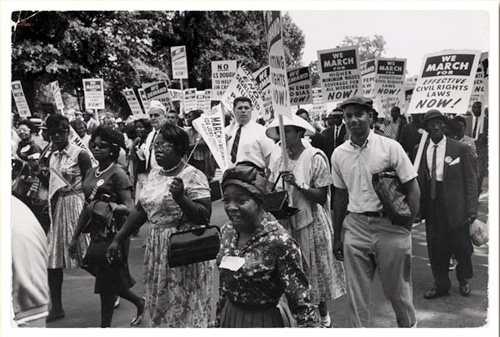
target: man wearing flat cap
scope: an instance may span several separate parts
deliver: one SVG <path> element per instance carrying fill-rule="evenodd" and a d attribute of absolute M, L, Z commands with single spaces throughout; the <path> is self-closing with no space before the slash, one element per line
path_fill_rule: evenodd
<path fill-rule="evenodd" d="M 335 148 L 339 146 L 344 142 L 346 134 L 346 127 L 343 121 L 343 111 L 338 107 L 332 111 L 327 113 L 326 120 L 329 126 L 329 127 L 321 133 L 327 138 L 327 143 L 328 145 L 325 152 L 330 161 L 330 159 L 332 154 Z"/>
<path fill-rule="evenodd" d="M 459 283 L 459 290 L 462 296 L 468 296 L 471 291 L 469 280 L 473 275 L 471 258 L 473 249 L 469 233 L 469 226 L 477 216 L 477 182 L 468 150 L 466 145 L 445 136 L 444 129 L 447 118 L 437 110 L 430 110 L 424 115 L 423 124 L 431 139 L 426 143 L 418 171 L 421 190 L 421 217 L 426 220 L 426 234 L 428 251 L 434 282 L 433 288 L 424 294 L 424 298 L 433 299 L 443 296 L 448 295 L 451 284 L 448 274 L 450 256 L 453 254 L 458 263 L 455 273 Z"/>
<path fill-rule="evenodd" d="M 344 120 L 351 134 L 350 138 L 334 150 L 331 160 L 334 191 L 334 253 L 338 259 L 344 259 L 344 264 L 349 307 L 349 319 L 352 327 L 370 327 L 370 310 L 371 286 L 376 270 L 379 275 L 385 296 L 389 299 L 395 312 L 398 327 L 414 327 L 416 323 L 416 316 L 413 302 L 411 268 L 411 227 L 418 211 L 420 192 L 416 178 L 417 174 L 401 145 L 396 141 L 374 133 L 369 127 L 372 116 L 372 100 L 362 97 L 353 97 L 343 102 L 339 107 L 343 109 Z M 385 212 L 372 184 L 372 175 L 389 170 L 394 171 L 403 185 L 411 213 L 409 221 L 403 225 L 393 224 Z"/>

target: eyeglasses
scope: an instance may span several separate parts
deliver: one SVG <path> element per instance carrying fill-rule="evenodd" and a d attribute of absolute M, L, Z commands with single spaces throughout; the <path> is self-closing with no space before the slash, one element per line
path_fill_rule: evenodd
<path fill-rule="evenodd" d="M 170 143 L 166 143 L 158 144 L 160 143 L 155 143 L 153 146 L 153 148 L 156 152 L 157 150 L 166 151 L 168 149 L 172 148 L 174 145 Z"/>
<path fill-rule="evenodd" d="M 106 149 L 110 148 L 110 144 L 109 143 L 101 142 L 99 143 L 91 143 L 90 146 L 91 149 Z"/>
<path fill-rule="evenodd" d="M 157 118 L 161 116 L 160 114 L 156 113 L 152 113 L 148 115 L 152 118 Z"/>
<path fill-rule="evenodd" d="M 70 130 L 68 129 L 49 129 L 47 132 L 49 136 L 55 136 L 57 134 L 62 135 L 68 132 Z"/>

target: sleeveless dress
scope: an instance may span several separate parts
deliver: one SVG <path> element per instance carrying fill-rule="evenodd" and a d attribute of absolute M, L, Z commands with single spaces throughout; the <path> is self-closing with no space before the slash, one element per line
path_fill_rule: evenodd
<path fill-rule="evenodd" d="M 155 327 L 195 327 L 206 328 L 210 319 L 211 305 L 213 286 L 212 282 L 213 276 L 214 261 L 209 261 L 171 268 L 168 265 L 168 247 L 171 234 L 176 232 L 183 217 L 182 211 L 169 192 L 170 185 L 174 177 L 163 175 L 161 168 L 153 168 L 149 174 L 146 182 L 143 187 L 139 201 L 147 214 L 149 222 L 144 260 L 144 282 L 146 302 L 146 307 L 151 317 L 150 326 Z M 210 190 L 205 174 L 188 164 L 179 175 L 184 184 L 185 193 L 189 199 L 194 200 L 204 198 L 210 198 Z M 181 227 L 182 229 L 191 227 L 189 223 L 184 223 Z"/>

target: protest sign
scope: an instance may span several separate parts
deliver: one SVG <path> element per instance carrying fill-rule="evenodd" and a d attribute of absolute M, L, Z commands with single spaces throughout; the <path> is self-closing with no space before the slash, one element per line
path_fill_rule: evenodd
<path fill-rule="evenodd" d="M 139 97 L 141 101 L 144 108 L 144 112 L 145 111 L 147 115 L 147 113 L 149 109 L 149 100 L 148 100 L 144 91 L 144 89 L 140 88 L 138 88 Z"/>
<path fill-rule="evenodd" d="M 284 47 L 282 33 L 281 13 L 278 11 L 264 11 L 264 30 L 267 37 L 267 46 L 269 54 L 270 78 L 270 86 L 274 112 L 287 117 L 292 118 L 289 90 Z"/>
<path fill-rule="evenodd" d="M 169 92 L 171 101 L 182 101 L 183 97 L 183 92 L 181 90 L 177 89 L 169 89 Z"/>
<path fill-rule="evenodd" d="M 373 90 L 375 82 L 376 70 L 376 60 L 369 60 L 367 61 L 361 62 L 360 67 L 363 91 L 363 96 L 368 98 L 373 97 Z"/>
<path fill-rule="evenodd" d="M 94 110 L 97 109 L 105 109 L 104 94 L 104 86 L 103 79 L 83 79 L 84 94 L 85 104 L 85 108 Z"/>
<path fill-rule="evenodd" d="M 211 100 L 220 100 L 228 87 L 230 85 L 231 81 L 237 70 L 237 60 L 227 60 L 225 61 L 211 61 L 212 73 L 212 95 Z"/>
<path fill-rule="evenodd" d="M 321 87 L 324 101 L 329 102 L 341 101 L 362 94 L 363 90 L 361 78 L 361 73 L 359 65 L 358 48 L 357 47 L 345 47 L 318 51 L 319 70 Z"/>
<path fill-rule="evenodd" d="M 20 81 L 13 81 L 11 84 L 12 92 L 18 113 L 20 117 L 27 117 L 31 116 L 31 113 L 26 99 L 23 91 L 22 86 Z"/>
<path fill-rule="evenodd" d="M 472 93 L 472 95 L 476 95 L 481 96 L 485 94 L 485 79 L 485 75 L 487 75 L 488 66 L 488 52 L 482 52 L 481 55 L 477 70 L 473 88 Z"/>
<path fill-rule="evenodd" d="M 199 134 L 204 139 L 220 169 L 224 172 L 227 168 L 229 163 L 228 158 L 227 146 L 224 131 L 224 115 L 220 104 L 203 114 L 192 122 L 193 126 Z"/>
<path fill-rule="evenodd" d="M 147 100 L 149 102 L 152 100 L 157 100 L 164 104 L 167 110 L 172 109 L 173 105 L 171 104 L 169 91 L 167 82 L 163 81 L 162 82 L 158 82 L 151 84 L 143 84 L 144 93 Z"/>
<path fill-rule="evenodd" d="M 133 89 L 126 88 L 122 90 L 122 92 L 126 99 L 132 113 L 135 117 L 140 118 L 146 118 L 147 116 L 143 111 L 137 98 Z"/>
<path fill-rule="evenodd" d="M 203 110 L 203 108 L 205 105 L 205 91 L 198 91 L 197 89 L 196 94 L 196 109 L 199 110 Z"/>
<path fill-rule="evenodd" d="M 90 150 L 84 143 L 73 128 L 71 125 L 69 129 L 68 141 L 73 144 L 79 147 L 86 152 L 87 152 L 90 157 L 91 161 L 93 167 L 98 167 L 99 163 L 94 157 L 91 151 Z"/>
<path fill-rule="evenodd" d="M 390 59 L 378 58 L 376 64 L 376 69 L 375 82 L 373 92 L 375 97 L 400 97 L 404 97 L 405 85 L 405 75 L 406 59 Z"/>
<path fill-rule="evenodd" d="M 410 114 L 417 113 L 425 113 L 431 109 L 437 109 L 444 113 L 448 113 L 465 114 L 472 93 L 473 85 L 480 56 L 480 51 L 466 50 L 450 50 L 426 55 L 421 72 L 421 76 L 417 81 L 412 97 L 408 111 Z"/>
<path fill-rule="evenodd" d="M 173 77 L 175 79 L 188 79 L 188 70 L 185 46 L 176 46 L 171 48 L 171 57 Z"/>
<path fill-rule="evenodd" d="M 291 105 L 295 105 L 308 104 L 312 103 L 312 95 L 311 91 L 312 85 L 312 81 L 309 70 L 309 67 L 299 67 L 301 68 L 292 69 L 288 71 L 288 81 L 290 97 L 290 101 Z"/>
<path fill-rule="evenodd" d="M 212 90 L 210 89 L 206 89 L 204 92 L 204 96 L 203 100 L 204 104 L 201 109 L 202 110 L 205 112 L 206 112 L 210 111 L 211 107 L 212 94 Z"/>
<path fill-rule="evenodd" d="M 269 66 L 265 66 L 252 74 L 255 80 L 258 89 L 260 90 L 262 99 L 263 99 L 265 112 L 264 120 L 269 120 L 273 115 L 274 117 L 274 112 L 271 93 L 270 80 L 270 71 Z"/>
<path fill-rule="evenodd" d="M 190 89 L 185 89 L 183 92 L 184 97 L 183 104 L 184 102 L 184 107 L 183 112 L 186 113 L 192 110 L 196 110 L 197 109 L 197 105 L 196 100 L 197 102 L 196 88 L 188 88 Z"/>
<path fill-rule="evenodd" d="M 320 115 L 327 112 L 327 104 L 323 101 L 322 90 L 321 88 L 314 88 L 310 91 L 312 92 L 313 102 L 311 110 L 311 113 L 314 114 Z"/>
<path fill-rule="evenodd" d="M 61 94 L 60 88 L 57 80 L 53 82 L 49 83 L 49 87 L 51 92 L 52 93 L 58 110 L 62 110 L 64 109 L 64 105 Z"/>
<path fill-rule="evenodd" d="M 251 73 L 246 66 L 240 65 L 229 86 L 222 97 L 221 102 L 227 110 L 229 110 L 232 114 L 233 108 L 233 102 L 236 97 L 242 96 L 247 97 L 251 100 L 253 108 L 252 119 L 255 121 L 259 115 L 264 116 L 265 114 L 264 103 L 255 81 Z"/>

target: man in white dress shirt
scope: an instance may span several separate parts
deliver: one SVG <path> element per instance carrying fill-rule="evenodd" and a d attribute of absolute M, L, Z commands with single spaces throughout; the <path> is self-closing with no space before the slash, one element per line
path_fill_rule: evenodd
<path fill-rule="evenodd" d="M 166 116 L 167 112 L 165 106 L 161 102 L 153 99 L 150 103 L 150 106 L 147 112 L 150 118 L 150 122 L 153 129 L 148 135 L 146 140 L 141 147 L 142 152 L 146 161 L 146 166 L 148 173 L 151 168 L 155 168 L 160 167 L 156 161 L 153 147 L 154 141 L 159 132 L 161 128 L 166 122 Z"/>
<path fill-rule="evenodd" d="M 225 129 L 226 138 L 229 155 L 229 167 L 234 167 L 238 162 L 249 161 L 262 168 L 266 168 L 268 164 L 270 154 L 274 145 L 274 141 L 267 137 L 265 133 L 265 128 L 251 119 L 253 110 L 251 100 L 246 97 L 237 97 L 233 103 L 233 108 L 235 116 L 235 120 Z"/>

